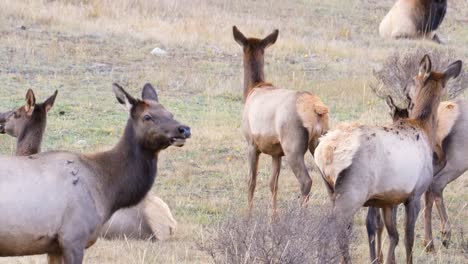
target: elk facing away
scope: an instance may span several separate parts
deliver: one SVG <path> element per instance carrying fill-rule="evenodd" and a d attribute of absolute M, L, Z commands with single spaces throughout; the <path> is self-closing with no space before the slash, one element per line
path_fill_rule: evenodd
<path fill-rule="evenodd" d="M 468 138 L 465 132 L 468 128 L 468 103 L 462 99 L 458 99 L 453 101 L 441 102 L 438 108 L 438 115 L 436 135 L 436 147 L 441 149 L 442 156 L 441 159 L 445 162 L 437 162 L 434 168 L 434 177 L 431 185 L 425 195 L 425 244 L 428 251 L 434 250 L 432 231 L 432 208 L 435 199 L 441 221 L 443 244 L 447 248 L 450 240 L 451 230 L 443 198 L 443 191 L 447 184 L 453 181 L 462 175 L 468 168 L 468 161 L 466 158 L 466 149 L 468 145 Z M 381 262 L 380 256 L 381 248 L 381 234 L 383 230 L 383 224 L 380 219 L 380 214 L 377 208 L 369 207 L 366 224 L 369 236 L 369 242 L 371 255 L 371 259 L 374 260 L 379 257 L 378 261 Z M 394 121 L 408 117 L 408 110 L 397 108 L 390 99 L 389 105 L 393 114 Z M 394 210 L 392 217 L 396 218 L 396 210 Z M 377 254 L 376 249 L 375 244 L 377 244 Z"/>
<path fill-rule="evenodd" d="M 265 49 L 275 43 L 278 36 L 278 29 L 264 39 L 246 38 L 234 25 L 233 30 L 234 39 L 243 49 L 244 79 L 244 91 L 243 95 L 244 107 L 242 121 L 242 130 L 248 144 L 248 157 L 250 172 L 248 202 L 250 212 L 253 206 L 253 199 L 256 183 L 259 154 L 263 153 L 272 156 L 272 174 L 270 182 L 270 187 L 272 194 L 272 204 L 273 212 L 276 213 L 277 203 L 278 180 L 282 156 L 286 156 L 287 160 L 300 184 L 302 196 L 301 201 L 303 205 L 307 202 L 312 183 L 304 161 L 304 156 L 308 149 L 312 154 L 320 136 L 328 130 L 328 109 L 318 97 L 308 92 L 301 92 L 277 88 L 271 84 L 265 82 L 264 73 L 264 55 Z"/>
<path fill-rule="evenodd" d="M 395 262 L 394 250 L 398 241 L 393 234 L 397 234 L 395 221 L 391 216 L 391 209 L 400 203 L 404 203 L 406 212 L 405 229 L 405 242 L 407 263 L 412 263 L 412 249 L 414 242 L 414 225 L 420 209 L 420 198 L 431 184 L 433 175 L 432 154 L 435 149 L 437 110 L 444 87 L 448 79 L 458 76 L 461 69 L 461 61 L 454 62 L 443 72 L 432 72 L 430 59 L 427 54 L 421 61 L 418 74 L 415 79 L 413 105 L 408 119 L 403 119 L 389 126 L 377 127 L 362 125 L 342 125 L 322 138 L 315 152 L 315 159 L 330 193 L 334 206 L 334 214 L 341 221 L 351 221 L 353 215 L 362 206 L 371 206 L 384 208 L 384 218 L 391 242 L 387 257 L 389 263 Z M 348 247 L 348 240 L 340 240 L 341 252 L 345 262 L 351 262 Z"/>
<path fill-rule="evenodd" d="M 144 200 L 136 206 L 119 210 L 113 214 L 111 218 L 102 228 L 101 236 L 105 238 L 127 238 L 159 240 L 163 240 L 169 237 L 175 229 L 177 224 L 167 204 L 159 198 L 153 195 L 148 195 Z M 47 113 L 53 106 L 57 93 L 57 91 L 42 104 L 36 104 L 35 94 L 30 88 L 26 95 L 26 104 L 13 111 L 9 111 L 4 113 L 0 113 L 0 133 L 5 133 L 18 139 L 16 151 L 16 156 L 27 156 L 39 153 L 47 121 Z"/>
<path fill-rule="evenodd" d="M 190 129 L 176 121 L 171 114 L 158 101 L 156 92 L 150 84 L 145 85 L 142 94 L 143 100 L 135 99 L 121 87 L 115 84 L 113 88 L 118 101 L 128 107 L 130 116 L 121 139 L 113 149 L 103 152 L 88 154 L 80 154 L 58 151 L 41 153 L 25 157 L 16 157 L 0 156 L 0 232 L 0 256 L 15 256 L 41 254 L 48 254 L 49 263 L 62 263 L 69 264 L 82 263 L 85 248 L 95 242 L 104 223 L 119 209 L 135 205 L 143 199 L 153 184 L 157 170 L 157 160 L 159 152 L 170 146 L 183 146 L 186 139 L 190 137 Z"/>
<path fill-rule="evenodd" d="M 438 28 L 445 16 L 447 5 L 447 0 L 397 0 L 395 4 L 381 22 L 379 28 L 380 37 L 391 38 L 428 38 L 440 43 L 440 40 L 434 31 Z"/>

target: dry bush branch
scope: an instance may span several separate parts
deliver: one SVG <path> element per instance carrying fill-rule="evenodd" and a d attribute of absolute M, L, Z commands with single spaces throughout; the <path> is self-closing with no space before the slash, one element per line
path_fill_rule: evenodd
<path fill-rule="evenodd" d="M 419 67 L 420 60 L 425 54 L 429 54 L 433 65 L 433 70 L 438 71 L 442 71 L 451 63 L 459 59 L 453 50 L 442 51 L 419 47 L 402 52 L 396 52 L 389 56 L 384 62 L 381 70 L 374 70 L 373 75 L 375 80 L 370 83 L 370 87 L 374 94 L 380 98 L 384 99 L 387 95 L 391 95 L 394 99 L 397 105 L 404 107 L 407 105 L 406 98 L 406 87 L 416 75 Z M 468 86 L 468 75 L 463 69 L 461 73 L 456 79 L 450 80 L 447 84 L 446 89 L 447 93 L 445 99 L 452 99 L 460 95 Z"/>
<path fill-rule="evenodd" d="M 350 233 L 348 225 L 338 225 L 327 208 L 315 207 L 301 210 L 295 203 L 285 209 L 278 218 L 272 220 L 266 206 L 257 206 L 261 209 L 250 218 L 238 215 L 230 215 L 215 228 L 210 230 L 207 237 L 198 243 L 200 249 L 209 254 L 215 263 L 327 263 L 339 261 L 340 253 L 337 242 L 343 239 L 349 240 Z M 345 230 L 346 237 L 338 237 L 339 230 Z"/>

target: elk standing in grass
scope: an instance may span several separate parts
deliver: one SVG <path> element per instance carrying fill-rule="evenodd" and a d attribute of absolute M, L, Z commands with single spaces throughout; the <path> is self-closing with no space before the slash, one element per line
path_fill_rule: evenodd
<path fill-rule="evenodd" d="M 414 225 L 420 209 L 420 201 L 421 197 L 431 184 L 433 175 L 432 154 L 435 149 L 437 110 L 443 90 L 448 79 L 458 76 L 461 69 L 461 61 L 454 62 L 443 72 L 433 72 L 430 58 L 427 54 L 422 60 L 419 67 L 419 72 L 415 79 L 414 88 L 415 94 L 409 118 L 401 120 L 389 126 L 377 127 L 362 125 L 342 125 L 322 138 L 315 152 L 315 160 L 321 172 L 334 204 L 334 214 L 341 221 L 351 221 L 353 215 L 361 206 L 371 206 L 384 208 L 384 222 L 390 237 L 390 245 L 387 257 L 387 263 L 395 263 L 394 251 L 398 240 L 395 219 L 392 219 L 392 208 L 399 204 L 404 202 L 406 212 L 405 227 L 405 242 L 407 263 L 412 263 L 412 250 L 414 242 Z M 345 262 L 351 262 L 348 247 L 348 240 L 340 240 L 341 251 Z"/>
<path fill-rule="evenodd" d="M 278 35 L 278 29 L 264 39 L 246 38 L 234 25 L 233 30 L 234 39 L 243 49 L 244 77 L 244 89 L 243 98 L 244 106 L 242 122 L 242 130 L 248 144 L 248 157 L 250 172 L 248 199 L 249 213 L 252 209 L 254 193 L 256 185 L 259 153 L 269 154 L 272 158 L 272 174 L 270 182 L 270 187 L 272 194 L 272 209 L 275 214 L 277 206 L 278 177 L 280 172 L 282 156 L 286 156 L 287 160 L 299 182 L 302 194 L 301 203 L 305 205 L 311 188 L 312 182 L 304 161 L 304 156 L 308 149 L 312 154 L 319 139 L 328 129 L 328 109 L 318 97 L 308 92 L 301 92 L 277 88 L 271 84 L 265 82 L 264 73 L 264 50 L 276 42 Z"/>
<path fill-rule="evenodd" d="M 468 103 L 462 99 L 458 99 L 453 101 L 442 102 L 438 108 L 438 115 L 436 135 L 436 147 L 441 149 L 442 157 L 438 157 L 444 162 L 435 162 L 433 183 L 425 194 L 425 243 L 427 251 L 431 251 L 434 249 L 432 233 L 432 208 L 435 199 L 441 221 L 443 240 L 443 245 L 447 247 L 450 240 L 451 230 L 443 198 L 443 191 L 447 184 L 453 181 L 462 175 L 468 168 L 468 160 L 465 153 L 468 145 L 468 138 L 465 132 L 468 128 Z M 380 219 L 380 214 L 377 208 L 369 207 L 366 224 L 367 229 L 369 236 L 369 242 L 371 258 L 373 260 L 379 257 L 378 263 L 381 263 L 380 255 L 381 249 L 381 234 L 383 230 L 383 224 Z M 390 99 L 389 105 L 395 121 L 402 119 L 407 118 L 409 114 L 407 109 L 398 109 Z M 396 208 L 393 212 L 396 219 Z"/>
<path fill-rule="evenodd" d="M 165 202 L 159 198 L 153 195 L 148 195 L 143 202 L 134 207 L 118 210 L 102 228 L 101 236 L 105 238 L 126 238 L 159 240 L 163 240 L 169 237 L 175 229 L 177 224 L 169 208 Z M 47 113 L 52 107 L 56 98 L 57 92 L 41 104 L 36 104 L 36 99 L 33 91 L 29 89 L 26 95 L 26 104 L 13 111 L 9 111 L 4 113 L 0 113 L 0 134 L 4 133 L 17 138 L 16 156 L 27 156 L 39 153 L 47 121 Z"/>
<path fill-rule="evenodd" d="M 440 43 L 440 40 L 435 32 L 441 23 L 445 15 L 447 6 L 447 0 L 397 0 L 395 4 L 384 18 L 380 24 L 379 29 L 380 36 L 386 38 L 428 38 Z"/>
<path fill-rule="evenodd" d="M 82 263 L 85 248 L 96 241 L 103 224 L 119 209 L 135 205 L 143 199 L 153 184 L 157 170 L 157 160 L 159 152 L 170 146 L 183 146 L 186 139 L 190 137 L 190 129 L 176 121 L 173 117 L 158 101 L 156 92 L 150 84 L 145 85 L 142 94 L 143 100 L 135 99 L 121 87 L 115 84 L 113 88 L 118 101 L 128 107 L 130 116 L 121 139 L 113 149 L 103 152 L 88 154 L 79 154 L 58 151 L 41 153 L 25 157 L 16 157 L 0 156 L 0 232 L 0 256 L 15 256 L 41 254 L 48 254 L 49 263 L 60 263 L 71 264 Z"/>

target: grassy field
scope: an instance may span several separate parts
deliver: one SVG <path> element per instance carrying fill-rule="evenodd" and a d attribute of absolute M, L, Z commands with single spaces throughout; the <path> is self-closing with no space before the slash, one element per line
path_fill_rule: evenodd
<path fill-rule="evenodd" d="M 232 39 L 232 26 L 237 25 L 246 35 L 263 36 L 278 28 L 280 32 L 278 42 L 266 51 L 266 79 L 277 86 L 297 90 L 307 90 L 319 95 L 332 111 L 332 126 L 344 121 L 355 120 L 371 124 L 386 123 L 389 119 L 384 102 L 373 95 L 368 85 L 372 78 L 372 70 L 378 68 L 389 54 L 418 45 L 440 50 L 451 49 L 465 62 L 468 58 L 468 2 L 464 0 L 450 0 L 447 15 L 439 30 L 439 35 L 448 44 L 441 46 L 425 41 L 387 41 L 378 37 L 378 24 L 395 0 L 292 0 L 288 1 L 196 0 L 2 0 L 0 7 L 0 112 L 22 104 L 27 88 L 33 88 L 39 101 L 44 100 L 58 88 L 59 92 L 55 105 L 50 114 L 43 150 L 61 149 L 82 152 L 91 152 L 110 148 L 121 135 L 127 115 L 116 102 L 111 89 L 112 82 L 119 82 L 137 96 L 145 82 L 150 82 L 157 88 L 161 102 L 176 115 L 177 119 L 193 127 L 193 137 L 184 148 L 171 148 L 161 154 L 157 179 L 152 191 L 166 201 L 180 224 L 174 238 L 164 242 L 108 241 L 101 240 L 86 252 L 85 263 L 208 263 L 211 259 L 196 248 L 196 241 L 228 213 L 244 214 L 247 202 L 246 186 L 248 169 L 245 154 L 246 145 L 240 132 L 241 97 L 243 84 L 241 48 Z M 414 254 L 416 263 L 466 263 L 468 259 L 467 243 L 462 236 L 468 229 L 468 182 L 465 175 L 445 189 L 445 198 L 453 228 L 453 243 L 449 249 L 442 248 L 437 217 L 433 220 L 437 253 L 426 254 L 422 245 L 422 218 L 418 220 Z M 368 263 L 367 239 L 364 223 L 366 209 L 362 209 L 355 217 L 356 238 L 351 245 L 355 263 Z M 299 194 L 298 182 L 284 161 L 280 179 L 279 202 L 283 205 L 296 199 Z M 255 201 L 269 201 L 270 159 L 264 155 L 261 161 Z M 314 183 L 311 194 L 310 211 L 315 205 L 329 203 L 321 178 L 313 170 L 312 156 L 306 155 Z M 2 258 L 0 263 L 45 263 L 45 256 Z M 397 249 L 397 261 L 404 262 L 403 215 L 400 211 L 399 218 L 400 243 Z M 14 154 L 15 140 L 1 135 L 0 153 Z M 156 56 L 149 53 L 157 46 L 169 52 L 164 56 Z"/>

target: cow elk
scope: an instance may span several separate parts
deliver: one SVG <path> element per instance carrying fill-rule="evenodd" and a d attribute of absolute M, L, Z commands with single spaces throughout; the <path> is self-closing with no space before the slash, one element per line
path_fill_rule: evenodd
<path fill-rule="evenodd" d="M 380 36 L 386 38 L 427 38 L 439 43 L 441 42 L 435 31 L 439 27 L 443 20 L 447 9 L 447 0 L 397 0 L 393 7 L 389 11 L 380 24 L 379 29 Z"/>
<path fill-rule="evenodd" d="M 398 242 L 398 235 L 396 227 L 396 220 L 393 216 L 392 208 L 404 202 L 406 215 L 405 224 L 405 243 L 407 263 L 412 263 L 412 250 L 414 242 L 414 227 L 420 208 L 420 199 L 431 184 L 433 175 L 433 156 L 436 140 L 436 132 L 437 108 L 446 83 L 450 78 L 457 77 L 461 69 L 462 61 L 457 61 L 448 66 L 444 72 L 433 72 L 430 57 L 426 54 L 421 61 L 414 85 L 414 96 L 408 118 L 400 120 L 388 126 L 371 126 L 356 124 L 343 124 L 323 137 L 315 151 L 315 160 L 320 170 L 334 204 L 334 214 L 337 221 L 347 223 L 361 206 L 370 206 L 383 208 L 383 219 L 390 238 L 390 245 L 387 256 L 387 263 L 395 263 L 395 248 Z M 340 246 L 344 262 L 351 262 L 347 239 L 341 239 Z M 340 233 L 345 231 L 343 227 Z"/>
<path fill-rule="evenodd" d="M 451 228 L 444 202 L 443 195 L 444 188 L 451 182 L 455 180 L 463 174 L 468 168 L 468 161 L 464 152 L 468 145 L 468 138 L 465 132 L 468 127 L 468 103 L 463 99 L 457 99 L 452 101 L 441 102 L 438 108 L 438 115 L 436 135 L 436 147 L 441 150 L 442 156 L 435 154 L 434 156 L 443 161 L 440 163 L 437 159 L 434 163 L 434 177 L 431 185 L 425 195 L 425 237 L 424 242 L 427 251 L 434 251 L 432 231 L 432 208 L 435 200 L 441 222 L 443 245 L 448 248 L 451 235 Z M 370 254 L 373 261 L 377 259 L 380 264 L 381 260 L 380 257 L 381 247 L 381 234 L 383 230 L 383 224 L 380 219 L 380 214 L 377 208 L 369 207 L 366 224 L 369 237 Z M 394 121 L 408 117 L 408 110 L 396 107 L 391 100 L 389 104 Z M 396 219 L 396 208 L 393 212 Z"/>
<path fill-rule="evenodd" d="M 17 138 L 16 155 L 21 156 L 26 156 L 39 153 L 41 149 L 41 145 L 47 121 L 47 112 L 53 107 L 58 91 L 57 91 L 50 97 L 42 103 L 36 103 L 36 99 L 33 91 L 29 89 L 26 95 L 26 104 L 12 111 L 10 111 L 0 114 L 0 134 L 5 133 L 16 138 Z"/>
<path fill-rule="evenodd" d="M 304 156 L 307 151 L 313 152 L 318 142 L 318 138 L 328 130 L 328 109 L 318 97 L 309 92 L 302 92 L 278 88 L 269 83 L 265 82 L 264 71 L 264 50 L 276 42 L 279 31 L 275 31 L 263 39 L 247 38 L 234 26 L 233 31 L 234 39 L 243 48 L 244 81 L 242 127 L 242 131 L 248 143 L 248 159 L 250 170 L 249 174 L 248 201 L 249 213 L 253 206 L 253 199 L 256 186 L 258 163 L 260 152 L 272 156 L 272 173 L 270 181 L 270 188 L 272 195 L 272 210 L 275 215 L 277 208 L 278 177 L 280 172 L 282 156 L 286 156 L 288 162 L 300 184 L 301 194 L 301 204 L 305 206 L 312 185 L 312 181 L 304 161 Z"/>
<path fill-rule="evenodd" d="M 177 223 L 173 217 L 168 205 L 161 199 L 153 195 L 148 195 L 144 200 L 136 206 L 119 210 L 113 214 L 111 218 L 102 228 L 101 237 L 108 239 L 121 238 L 129 238 L 147 240 L 163 240 L 169 238 L 177 227 Z M 41 144 L 45 130 L 47 121 L 47 113 L 53 106 L 57 93 L 57 91 L 49 98 L 41 104 L 37 104 L 34 93 L 30 88 L 26 95 L 26 104 L 12 111 L 8 111 L 4 113 L 0 113 L 0 133 L 4 133 L 17 138 L 16 156 L 27 156 L 39 153 L 41 149 Z"/>
<path fill-rule="evenodd" d="M 179 123 L 158 101 L 157 93 L 149 83 L 145 85 L 142 92 L 142 100 L 136 99 L 126 92 L 121 86 L 114 84 L 113 89 L 119 103 L 126 106 L 130 115 L 122 137 L 115 147 L 108 151 L 86 154 L 58 151 L 46 152 L 24 157 L 0 156 L 0 232 L 0 256 L 17 256 L 41 254 L 47 254 L 49 263 L 60 263 L 71 264 L 82 263 L 85 248 L 92 245 L 96 240 L 104 223 L 119 209 L 136 205 L 143 199 L 150 189 L 156 176 L 159 152 L 170 146 L 183 146 L 190 135 L 190 128 Z"/>

